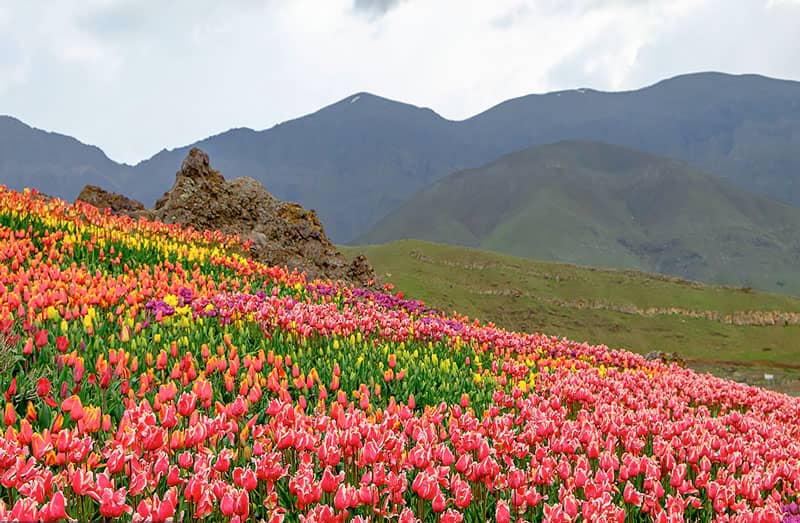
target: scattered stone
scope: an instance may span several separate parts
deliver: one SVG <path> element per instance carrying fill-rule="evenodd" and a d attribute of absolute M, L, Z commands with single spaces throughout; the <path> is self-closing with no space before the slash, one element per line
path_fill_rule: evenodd
<path fill-rule="evenodd" d="M 350 263 L 347 270 L 347 278 L 349 281 L 369 283 L 370 281 L 374 284 L 375 278 L 375 272 L 368 260 L 364 255 L 358 255 Z"/>
<path fill-rule="evenodd" d="M 82 201 L 100 209 L 110 209 L 112 213 L 120 215 L 126 215 L 136 218 L 143 216 L 148 218 L 152 218 L 152 213 L 146 209 L 143 203 L 119 194 L 105 190 L 95 185 L 86 185 L 82 190 L 75 201 Z"/>
<path fill-rule="evenodd" d="M 32 198 L 41 200 L 45 202 L 49 202 L 55 199 L 55 198 L 45 193 L 41 192 L 37 189 L 32 189 L 30 193 Z"/>
<path fill-rule="evenodd" d="M 674 352 L 652 351 L 645 355 L 645 359 L 650 361 L 654 361 L 658 360 L 667 365 L 674 363 L 682 368 L 686 368 L 686 363 L 682 356 Z"/>

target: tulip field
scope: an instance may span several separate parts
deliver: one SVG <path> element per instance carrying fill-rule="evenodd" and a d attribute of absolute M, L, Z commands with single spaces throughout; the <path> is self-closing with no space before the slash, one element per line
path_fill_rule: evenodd
<path fill-rule="evenodd" d="M 0 187 L 0 387 L 3 424 L 0 439 L 0 520 L 37 521 L 332 521 L 417 522 L 549 521 L 553 522 L 800 521 L 800 400 L 652 361 L 632 353 L 542 335 L 511 332 L 464 317 L 443 314 L 401 295 L 315 280 L 245 258 L 238 238 L 116 216 L 84 204 L 70 204 Z"/>

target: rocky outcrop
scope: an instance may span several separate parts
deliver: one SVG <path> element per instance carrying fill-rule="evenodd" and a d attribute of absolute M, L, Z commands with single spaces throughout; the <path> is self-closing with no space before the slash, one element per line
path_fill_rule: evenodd
<path fill-rule="evenodd" d="M 682 356 L 674 352 L 652 351 L 645 354 L 645 359 L 651 361 L 660 361 L 665 364 L 669 365 L 674 363 L 683 368 L 686 366 L 686 362 Z"/>
<path fill-rule="evenodd" d="M 153 210 L 154 218 L 166 223 L 180 223 L 201 230 L 207 229 L 218 230 L 228 234 L 238 234 L 244 240 L 252 241 L 250 256 L 262 262 L 305 271 L 309 280 L 320 278 L 346 281 L 362 286 L 370 285 L 375 278 L 374 271 L 363 255 L 349 263 L 329 240 L 315 212 L 304 208 L 297 204 L 284 202 L 271 195 L 257 180 L 247 177 L 227 180 L 217 171 L 211 168 L 208 155 L 197 148 L 192 148 L 180 167 L 172 188 L 157 201 Z"/>
<path fill-rule="evenodd" d="M 152 214 L 145 207 L 143 203 L 138 201 L 113 192 L 107 191 L 95 185 L 86 185 L 75 200 L 82 201 L 100 209 L 109 208 L 113 214 L 122 214 L 137 218 L 142 216 L 152 218 Z"/>
<path fill-rule="evenodd" d="M 354 282 L 361 282 L 363 286 L 368 286 L 370 281 L 371 282 L 375 283 L 376 277 L 374 269 L 364 255 L 357 255 L 350 263 L 347 268 L 346 280 Z"/>

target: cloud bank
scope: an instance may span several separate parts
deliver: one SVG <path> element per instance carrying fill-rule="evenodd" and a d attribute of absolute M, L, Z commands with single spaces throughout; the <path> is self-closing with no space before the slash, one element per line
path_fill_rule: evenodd
<path fill-rule="evenodd" d="M 307 113 L 362 90 L 433 109 L 449 119 L 466 118 L 508 98 L 536 92 L 584 87 L 606 90 L 634 89 L 677 74 L 706 70 L 759 74 L 800 80 L 800 2 L 796 0 L 512 0 L 351 0 L 235 1 L 189 0 L 65 0 L 42 7 L 41 3 L 13 0 L 0 4 L 0 113 L 10 114 L 40 128 L 62 132 L 103 148 L 115 160 L 136 163 L 163 148 L 172 148 L 233 127 L 264 128 Z"/>

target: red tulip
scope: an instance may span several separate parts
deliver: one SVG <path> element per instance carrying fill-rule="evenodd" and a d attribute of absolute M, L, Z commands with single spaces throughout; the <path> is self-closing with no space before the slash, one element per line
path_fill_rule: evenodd
<path fill-rule="evenodd" d="M 354 494 L 348 486 L 343 484 L 338 487 L 334 496 L 334 506 L 340 513 L 352 506 L 351 503 Z"/>
<path fill-rule="evenodd" d="M 468 482 L 460 480 L 456 480 L 451 488 L 453 495 L 453 500 L 456 507 L 463 510 L 470 506 L 472 499 L 472 492 Z"/>
<path fill-rule="evenodd" d="M 632 484 L 628 481 L 624 487 L 623 496 L 625 503 L 637 506 L 641 506 L 643 501 L 643 495 L 637 491 Z"/>
<path fill-rule="evenodd" d="M 214 470 L 221 472 L 226 472 L 230 469 L 231 463 L 232 453 L 229 449 L 225 449 L 218 454 L 214 466 Z"/>
<path fill-rule="evenodd" d="M 240 467 L 236 467 L 233 472 L 234 481 L 236 485 L 243 488 L 248 491 L 252 491 L 257 487 L 258 481 L 255 472 L 251 469 L 243 469 Z"/>
<path fill-rule="evenodd" d="M 509 523 L 511 519 L 510 509 L 506 501 L 501 499 L 497 502 L 495 514 L 495 521 L 498 523 Z"/>
<path fill-rule="evenodd" d="M 56 336 L 56 347 L 59 353 L 66 353 L 69 348 L 69 339 L 65 336 Z"/>
<path fill-rule="evenodd" d="M 578 502 L 576 498 L 571 494 L 564 496 L 563 502 L 564 510 L 571 519 L 573 520 L 577 517 L 579 510 Z"/>
<path fill-rule="evenodd" d="M 462 523 L 464 518 L 463 514 L 452 509 L 449 509 L 443 513 L 440 518 L 440 523 Z"/>
<path fill-rule="evenodd" d="M 39 512 L 37 509 L 37 504 L 35 499 L 29 498 L 21 498 L 16 501 L 9 515 L 9 520 L 18 521 L 38 521 L 41 517 Z"/>
<path fill-rule="evenodd" d="M 43 398 L 50 395 L 51 387 L 51 383 L 49 379 L 42 377 L 37 380 L 37 392 L 38 396 Z"/>
<path fill-rule="evenodd" d="M 179 414 L 184 417 L 188 417 L 195 411 L 197 400 L 197 395 L 193 392 L 184 392 L 181 396 L 179 400 L 177 405 Z"/>
<path fill-rule="evenodd" d="M 437 491 L 432 501 L 432 507 L 433 511 L 438 513 L 444 511 L 447 505 L 446 500 L 441 490 L 437 489 Z"/>
<path fill-rule="evenodd" d="M 11 403 L 6 403 L 5 407 L 4 416 L 4 423 L 6 427 L 10 427 L 16 423 L 16 411 Z"/>
<path fill-rule="evenodd" d="M 242 521 L 246 520 L 249 514 L 249 496 L 247 490 L 241 490 L 236 497 L 236 504 L 235 506 L 236 514 L 241 517 Z"/>
<path fill-rule="evenodd" d="M 234 498 L 230 492 L 226 492 L 222 497 L 220 503 L 220 509 L 223 515 L 230 518 L 236 514 L 236 507 Z"/>
<path fill-rule="evenodd" d="M 434 477 L 424 472 L 420 472 L 415 478 L 412 484 L 413 491 L 422 498 L 426 500 L 432 500 L 436 494 L 438 486 Z"/>
<path fill-rule="evenodd" d="M 336 476 L 331 472 L 331 468 L 329 466 L 324 469 L 322 476 L 321 483 L 321 487 L 323 491 L 329 493 L 337 491 L 338 487 L 344 479 L 345 476 L 344 471 L 340 471 Z"/>
<path fill-rule="evenodd" d="M 48 343 L 48 330 L 40 330 L 35 333 L 35 344 L 37 349 L 40 349 Z"/>
<path fill-rule="evenodd" d="M 99 510 L 101 515 L 105 517 L 116 518 L 120 518 L 123 514 L 131 512 L 131 507 L 125 503 L 126 497 L 126 493 L 125 489 L 112 490 L 111 488 L 104 488 L 100 494 L 100 506 Z"/>
<path fill-rule="evenodd" d="M 67 515 L 65 505 L 66 505 L 64 496 L 60 490 L 53 495 L 51 499 L 42 509 L 39 513 L 39 517 L 44 521 L 58 521 L 64 519 L 69 519 L 69 516 Z"/>
<path fill-rule="evenodd" d="M 15 375 L 11 381 L 9 387 L 5 393 L 5 398 L 7 402 L 10 402 L 17 392 L 17 380 Z"/>

